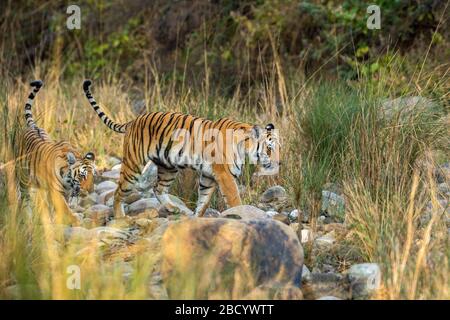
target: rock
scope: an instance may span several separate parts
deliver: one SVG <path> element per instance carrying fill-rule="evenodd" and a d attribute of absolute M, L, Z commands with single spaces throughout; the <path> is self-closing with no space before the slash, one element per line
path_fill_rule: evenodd
<path fill-rule="evenodd" d="M 111 168 L 111 172 L 112 171 L 120 172 L 121 170 L 121 165 L 120 163 L 115 165 Z"/>
<path fill-rule="evenodd" d="M 434 175 L 437 182 L 440 183 L 449 183 L 450 181 L 450 162 L 448 162 L 438 166 L 434 171 Z"/>
<path fill-rule="evenodd" d="M 301 243 L 306 243 L 312 240 L 312 237 L 310 229 L 302 229 L 301 232 Z"/>
<path fill-rule="evenodd" d="M 335 242 L 336 240 L 334 235 L 334 231 L 332 231 L 322 236 L 317 238 L 314 240 L 314 244 L 319 248 L 328 248 L 332 246 Z"/>
<path fill-rule="evenodd" d="M 289 205 L 288 197 L 285 189 L 281 186 L 277 185 L 269 188 L 262 194 L 259 200 L 258 207 L 266 211 L 269 210 L 277 211 L 278 212 L 285 208 Z"/>
<path fill-rule="evenodd" d="M 299 210 L 297 209 L 295 209 L 291 211 L 288 215 L 289 219 L 293 222 L 297 222 L 299 215 Z"/>
<path fill-rule="evenodd" d="M 274 216 L 281 214 L 276 211 L 272 210 L 268 210 L 267 209 L 266 214 L 272 218 L 276 217 Z"/>
<path fill-rule="evenodd" d="M 89 208 L 86 212 L 86 217 L 92 219 L 95 223 L 105 224 L 113 214 L 113 210 L 109 207 L 101 204 L 97 204 Z"/>
<path fill-rule="evenodd" d="M 311 276 L 311 272 L 310 271 L 306 265 L 303 265 L 302 272 L 302 282 L 304 282 L 309 281 Z"/>
<path fill-rule="evenodd" d="M 347 273 L 351 288 L 352 298 L 355 299 L 365 299 L 375 292 L 380 288 L 381 282 L 381 271 L 379 265 L 375 263 L 364 263 L 354 265 L 349 269 Z"/>
<path fill-rule="evenodd" d="M 133 191 L 133 192 L 124 198 L 123 200 L 126 204 L 130 204 L 135 202 L 141 199 L 142 197 L 142 196 L 139 192 Z"/>
<path fill-rule="evenodd" d="M 154 198 L 145 198 L 137 201 L 129 205 L 127 214 L 132 216 L 143 212 L 150 209 L 154 209 L 159 208 L 160 204 L 158 200 Z"/>
<path fill-rule="evenodd" d="M 97 193 L 100 194 L 108 190 L 114 190 L 117 188 L 117 184 L 115 182 L 109 181 L 104 181 L 100 183 L 95 188 Z"/>
<path fill-rule="evenodd" d="M 88 207 L 89 207 L 97 203 L 97 195 L 96 193 L 92 193 L 86 196 L 81 198 L 79 204 L 80 206 L 85 208 Z"/>
<path fill-rule="evenodd" d="M 138 219 L 137 219 L 133 222 L 138 226 L 144 228 L 148 227 L 150 224 L 151 226 L 152 220 L 145 218 L 140 218 Z"/>
<path fill-rule="evenodd" d="M 302 289 L 303 294 L 306 299 L 311 299 L 311 300 L 326 296 L 332 296 L 336 297 L 340 299 L 348 299 L 351 297 L 350 293 L 349 284 L 345 276 L 340 274 L 332 273 L 316 273 L 312 272 L 308 280 L 303 282 Z"/>
<path fill-rule="evenodd" d="M 322 203 L 321 208 L 322 212 L 326 212 L 327 215 L 338 220 L 343 221 L 345 210 L 345 202 L 343 197 L 335 193 L 326 190 L 322 190 Z"/>
<path fill-rule="evenodd" d="M 297 237 L 289 227 L 279 222 L 269 219 L 245 220 L 238 220 L 218 218 L 203 218 L 201 219 L 187 219 L 171 224 L 163 235 L 162 244 L 162 262 L 161 273 L 170 299 L 207 299 L 211 297 L 225 299 L 239 299 L 244 297 L 258 286 L 270 285 L 275 282 L 282 287 L 292 285 L 298 288 L 300 284 L 303 261 L 303 249 Z"/>
<path fill-rule="evenodd" d="M 171 213 L 175 213 L 182 214 L 189 216 L 193 216 L 194 212 L 188 208 L 182 200 L 177 197 L 173 195 L 169 194 L 169 199 L 170 203 L 169 204 L 165 204 L 165 208 L 168 209 Z"/>
<path fill-rule="evenodd" d="M 448 184 L 444 182 L 445 183 L 440 183 L 438 186 L 438 192 L 443 195 L 448 197 L 450 192 L 450 188 Z"/>
<path fill-rule="evenodd" d="M 334 296 L 324 296 L 322 297 L 321 297 L 315 300 L 343 300 L 339 298 Z"/>
<path fill-rule="evenodd" d="M 111 167 L 117 165 L 121 163 L 121 160 L 115 157 L 111 156 L 107 159 L 108 166 L 109 165 Z"/>
<path fill-rule="evenodd" d="M 287 194 L 285 189 L 281 186 L 277 185 L 269 188 L 262 194 L 260 198 L 260 202 L 267 203 L 282 200 L 287 198 Z"/>
<path fill-rule="evenodd" d="M 274 219 L 283 223 L 287 225 L 291 224 L 290 223 L 290 221 L 288 217 L 289 216 L 279 213 L 277 213 L 277 214 L 273 216 L 273 220 Z"/>
<path fill-rule="evenodd" d="M 226 218 L 231 218 L 248 220 L 253 219 L 269 219 L 270 217 L 266 212 L 256 207 L 249 205 L 242 205 L 234 207 L 233 207 L 226 210 L 221 213 L 220 216 Z"/>
<path fill-rule="evenodd" d="M 106 205 L 107 201 L 114 196 L 115 190 L 116 189 L 110 189 L 103 192 L 97 197 L 97 201 L 99 204 Z"/>
<path fill-rule="evenodd" d="M 159 217 L 159 211 L 156 209 L 148 209 L 143 212 L 138 214 L 133 218 L 138 219 L 142 219 L 140 218 L 149 219 L 154 219 Z"/>
<path fill-rule="evenodd" d="M 101 174 L 102 181 L 103 180 L 105 181 L 110 180 L 118 180 L 120 177 L 120 171 L 106 171 Z"/>
<path fill-rule="evenodd" d="M 220 212 L 218 210 L 211 208 L 207 208 L 205 211 L 204 217 L 216 218 L 220 216 Z"/>

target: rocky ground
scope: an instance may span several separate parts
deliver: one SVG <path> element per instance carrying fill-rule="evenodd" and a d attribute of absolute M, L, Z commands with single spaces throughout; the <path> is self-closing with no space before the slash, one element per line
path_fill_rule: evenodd
<path fill-rule="evenodd" d="M 156 179 L 156 166 L 149 164 L 136 187 L 136 191 L 125 199 L 128 219 L 114 220 L 112 208 L 113 196 L 120 170 L 120 160 L 111 158 L 111 169 L 101 171 L 96 179 L 95 192 L 81 199 L 75 209 L 83 218 L 81 227 L 66 227 L 65 232 L 66 240 L 87 241 L 98 240 L 105 249 L 105 260 L 125 265 L 124 279 L 128 280 L 132 270 L 130 262 L 142 252 L 153 252 L 155 256 L 155 266 L 149 285 L 149 298 L 161 299 L 176 298 L 241 298 L 310 299 L 366 299 L 380 288 L 382 275 L 380 266 L 375 263 L 363 263 L 355 252 L 353 257 L 351 245 L 346 242 L 349 232 L 345 222 L 345 199 L 338 186 L 333 184 L 324 185 L 321 213 L 316 222 L 315 233 L 311 232 L 310 217 L 291 206 L 285 189 L 281 186 L 273 186 L 264 192 L 255 206 L 243 205 L 220 212 L 214 209 L 208 209 L 204 218 L 191 218 L 192 211 L 177 197 L 171 196 L 176 206 L 175 214 L 168 211 L 159 204 L 150 188 Z M 448 204 L 450 167 L 448 163 L 437 169 L 435 174 L 441 196 L 441 205 L 446 208 L 447 222 L 450 215 Z M 430 218 L 426 212 L 420 222 L 426 224 Z M 194 291 L 185 289 L 194 283 L 197 287 Z M 309 257 L 305 260 L 304 249 Z"/>

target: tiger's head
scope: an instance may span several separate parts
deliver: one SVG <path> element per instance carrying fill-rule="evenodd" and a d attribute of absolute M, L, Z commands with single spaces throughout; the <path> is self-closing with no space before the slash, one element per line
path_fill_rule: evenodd
<path fill-rule="evenodd" d="M 81 192 L 82 193 L 91 193 L 94 189 L 95 161 L 95 156 L 92 152 L 88 152 L 83 158 L 77 158 L 72 152 L 68 152 L 67 155 L 68 170 L 62 174 L 63 179 L 65 187 L 65 189 L 69 191 L 69 195 L 74 198 L 79 196 Z"/>
<path fill-rule="evenodd" d="M 280 147 L 277 131 L 272 123 L 268 123 L 264 129 L 259 126 L 253 126 L 250 135 L 245 141 L 245 147 L 246 153 L 249 158 L 250 162 L 257 165 L 257 175 L 272 175 L 278 173 L 279 165 L 279 145 Z"/>

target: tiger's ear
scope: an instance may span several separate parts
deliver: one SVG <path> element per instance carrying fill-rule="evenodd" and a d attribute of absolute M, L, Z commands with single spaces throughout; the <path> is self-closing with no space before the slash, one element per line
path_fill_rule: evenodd
<path fill-rule="evenodd" d="M 93 160 L 91 161 L 95 160 L 95 156 L 94 153 L 90 152 L 88 152 L 84 157 L 84 159 Z"/>
<path fill-rule="evenodd" d="M 262 128 L 256 125 L 254 126 L 253 127 L 251 132 L 251 136 L 256 139 L 259 139 L 261 136 L 263 132 Z"/>
<path fill-rule="evenodd" d="M 76 161 L 75 155 L 71 152 L 68 152 L 67 155 L 67 160 L 69 164 L 69 165 L 73 165 Z"/>

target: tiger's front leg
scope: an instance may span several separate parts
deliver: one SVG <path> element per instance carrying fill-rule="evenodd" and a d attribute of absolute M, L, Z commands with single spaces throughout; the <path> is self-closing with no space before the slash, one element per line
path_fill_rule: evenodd
<path fill-rule="evenodd" d="M 201 174 L 199 181 L 198 196 L 197 205 L 195 211 L 195 215 L 199 217 L 202 217 L 207 209 L 210 202 L 212 196 L 216 188 L 217 184 L 215 180 L 213 178 L 202 175 Z"/>
<path fill-rule="evenodd" d="M 75 226 L 79 226 L 80 225 L 80 221 L 77 215 L 71 211 L 64 196 L 58 191 L 52 189 L 50 192 L 50 196 L 55 209 L 56 223 L 59 224 L 63 224 L 66 217 L 70 219 L 71 224 Z"/>
<path fill-rule="evenodd" d="M 219 187 L 221 193 L 226 203 L 229 208 L 241 205 L 241 200 L 237 184 L 227 165 L 217 164 L 213 166 L 213 170 L 215 179 Z"/>

